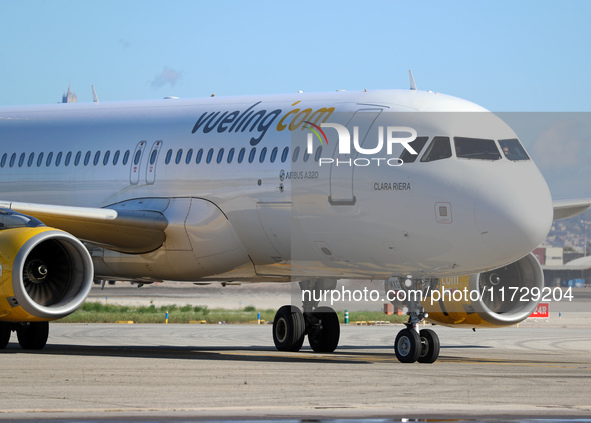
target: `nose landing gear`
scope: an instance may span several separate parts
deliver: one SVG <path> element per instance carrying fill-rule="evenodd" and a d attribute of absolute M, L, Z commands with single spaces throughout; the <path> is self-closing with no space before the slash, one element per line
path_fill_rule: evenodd
<path fill-rule="evenodd" d="M 394 345 L 395 353 L 399 361 L 403 363 L 412 363 L 416 362 L 425 363 L 432 363 L 436 361 L 439 355 L 440 349 L 440 343 L 437 335 L 432 329 L 425 329 L 419 330 L 419 325 L 422 320 L 428 317 L 420 303 L 418 295 L 412 295 L 422 290 L 424 298 L 431 284 L 430 280 L 413 279 L 409 275 L 403 284 L 397 284 L 396 288 L 406 290 L 408 300 L 408 311 L 409 319 L 406 324 L 406 328 L 402 330 L 397 334 Z"/>

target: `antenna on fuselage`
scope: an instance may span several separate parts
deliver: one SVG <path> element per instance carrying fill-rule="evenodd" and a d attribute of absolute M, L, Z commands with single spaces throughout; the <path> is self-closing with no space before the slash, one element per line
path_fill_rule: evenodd
<path fill-rule="evenodd" d="M 409 70 L 410 89 L 411 90 L 417 90 L 417 89 L 412 72 L 413 71 Z"/>
<path fill-rule="evenodd" d="M 92 95 L 94 104 L 95 103 L 99 103 L 99 100 L 95 90 L 94 85 L 91 85 Z"/>

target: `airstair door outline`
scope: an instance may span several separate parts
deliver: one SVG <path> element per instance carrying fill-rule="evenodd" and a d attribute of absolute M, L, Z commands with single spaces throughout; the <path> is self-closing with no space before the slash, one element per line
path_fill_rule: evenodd
<path fill-rule="evenodd" d="M 137 145 L 133 154 L 131 158 L 130 175 L 130 183 L 133 185 L 137 185 L 139 181 L 143 153 L 146 147 L 147 143 L 146 141 L 140 141 Z"/>
<path fill-rule="evenodd" d="M 351 137 L 351 154 L 343 155 L 339 155 L 339 147 L 338 142 L 333 153 L 334 162 L 331 164 L 330 177 L 330 184 L 329 203 L 334 206 L 353 205 L 357 202 L 354 194 L 353 175 L 355 167 L 354 161 L 358 156 L 353 144 L 354 126 L 358 126 L 358 133 L 359 145 L 363 146 L 373 124 L 380 114 L 383 109 L 379 108 L 372 108 L 370 109 L 361 109 L 355 112 L 349 121 L 346 126 Z M 371 145 L 377 145 L 377 138 L 371 141 Z M 377 131 L 372 131 L 374 133 L 377 135 Z"/>
<path fill-rule="evenodd" d="M 163 143 L 161 140 L 155 142 L 152 146 L 148 156 L 148 162 L 146 168 L 146 184 L 150 185 L 154 184 L 155 180 L 155 176 L 158 157 Z"/>

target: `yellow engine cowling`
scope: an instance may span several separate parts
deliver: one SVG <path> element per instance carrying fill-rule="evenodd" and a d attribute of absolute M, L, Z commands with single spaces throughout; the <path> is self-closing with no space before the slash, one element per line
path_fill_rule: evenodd
<path fill-rule="evenodd" d="M 42 226 L 35 227 L 18 227 L 0 230 L 0 321 L 11 322 L 30 322 L 55 320 L 69 315 L 83 304 L 91 288 L 94 272 L 91 258 L 87 250 L 79 240 L 66 232 Z"/>
<path fill-rule="evenodd" d="M 541 267 L 535 256 L 531 253 L 523 258 L 506 266 L 483 273 L 451 278 L 441 278 L 433 289 L 440 293 L 433 293 L 421 303 L 428 314 L 428 320 L 434 323 L 447 326 L 473 327 L 500 327 L 513 325 L 526 319 L 536 308 L 539 301 L 532 299 L 532 288 L 538 288 L 540 293 L 544 285 L 544 279 Z M 448 294 L 442 296 L 446 290 Z"/>

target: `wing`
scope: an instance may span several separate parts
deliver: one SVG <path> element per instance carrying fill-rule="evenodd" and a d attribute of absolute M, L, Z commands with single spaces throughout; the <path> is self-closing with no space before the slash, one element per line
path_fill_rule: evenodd
<path fill-rule="evenodd" d="M 96 208 L 61 206 L 28 203 L 8 202 L 0 202 L 0 208 L 13 210 L 37 218 L 48 226 L 63 230 L 82 240 L 105 246 L 110 249 L 121 252 L 134 254 L 145 253 L 158 249 L 163 243 L 165 239 L 164 231 L 169 223 L 162 213 L 155 211 L 131 210 L 119 210 L 104 208 Z"/>
<path fill-rule="evenodd" d="M 569 199 L 553 200 L 554 216 L 554 220 L 566 219 L 572 217 L 576 216 L 582 213 L 591 206 L 591 198 L 577 198 L 575 199 Z"/>

